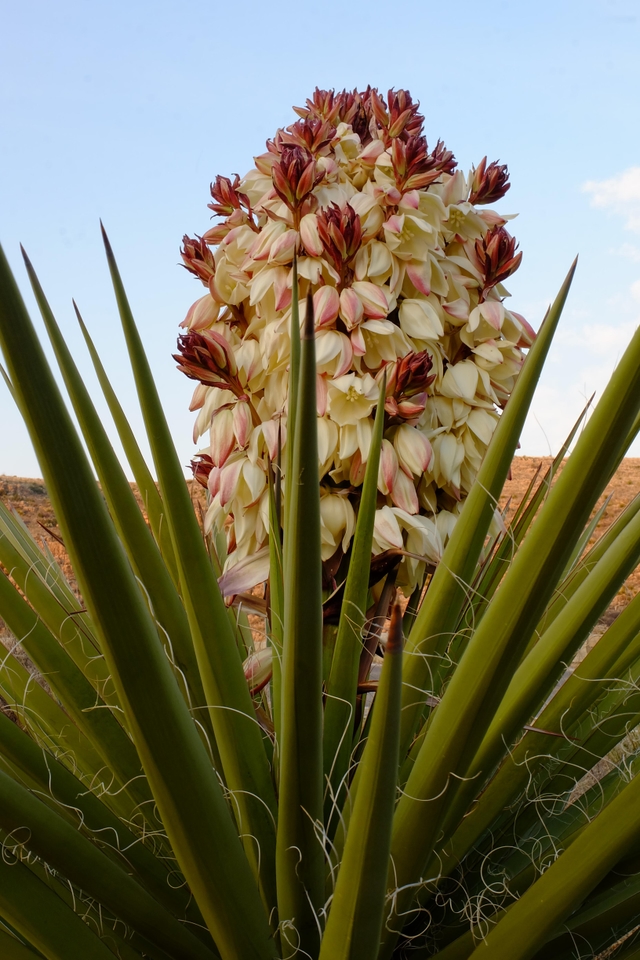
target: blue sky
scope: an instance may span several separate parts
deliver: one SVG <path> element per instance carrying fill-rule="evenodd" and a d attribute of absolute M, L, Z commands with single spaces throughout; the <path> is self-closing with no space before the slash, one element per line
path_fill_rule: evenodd
<path fill-rule="evenodd" d="M 513 187 L 498 209 L 520 215 L 512 225 L 525 256 L 519 272 L 509 283 L 513 306 L 537 327 L 576 253 L 580 254 L 579 269 L 560 330 L 523 437 L 522 453 L 537 455 L 556 450 L 587 395 L 602 387 L 640 318 L 640 0 L 541 0 L 534 4 L 498 0 L 388 4 L 358 0 L 303 6 L 289 2 L 184 5 L 170 0 L 56 0 L 24 0 L 4 6 L 0 54 L 0 239 L 31 307 L 17 244 L 23 242 L 89 382 L 93 382 L 74 324 L 70 297 L 75 297 L 134 425 L 140 425 L 101 246 L 97 220 L 104 219 L 155 371 L 178 449 L 185 465 L 191 454 L 190 382 L 176 372 L 171 357 L 180 320 L 202 289 L 177 263 L 181 237 L 208 229 L 208 185 L 217 173 L 247 172 L 267 137 L 294 118 L 290 105 L 303 103 L 314 87 L 406 87 L 421 101 L 429 142 L 442 138 L 466 170 L 485 155 L 509 164 Z M 25 431 L 3 384 L 0 388 L 0 473 L 35 476 L 40 472 Z"/>

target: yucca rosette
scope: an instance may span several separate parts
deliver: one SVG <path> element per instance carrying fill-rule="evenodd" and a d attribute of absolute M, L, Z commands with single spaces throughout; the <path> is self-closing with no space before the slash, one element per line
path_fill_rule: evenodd
<path fill-rule="evenodd" d="M 386 102 L 374 88 L 361 92 L 315 91 L 295 122 L 275 135 L 244 178 L 216 177 L 209 207 L 220 220 L 200 238 L 184 238 L 182 262 L 208 289 L 187 313 L 176 359 L 185 374 L 198 382 L 190 407 L 197 412 L 193 442 L 208 435 L 208 444 L 193 461 L 194 476 L 209 490 L 206 530 L 226 531 L 227 549 L 222 586 L 227 595 L 246 590 L 267 578 L 269 513 L 268 470 L 286 448 L 293 267 L 296 258 L 301 321 L 308 292 L 313 294 L 317 357 L 317 400 L 323 560 L 331 570 L 348 550 L 353 533 L 381 379 L 386 374 L 385 428 L 379 474 L 373 552 L 404 551 L 397 580 L 407 593 L 422 579 L 426 565 L 436 564 L 476 473 L 534 334 L 522 316 L 507 309 L 504 282 L 518 267 L 522 256 L 505 226 L 509 218 L 486 208 L 509 190 L 507 167 L 483 160 L 465 177 L 453 155 L 440 141 L 431 149 L 423 133 L 423 118 L 408 92 L 391 90 Z"/>

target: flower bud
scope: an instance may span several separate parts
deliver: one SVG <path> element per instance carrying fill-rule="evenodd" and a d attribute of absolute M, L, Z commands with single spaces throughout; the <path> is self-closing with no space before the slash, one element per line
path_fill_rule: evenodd
<path fill-rule="evenodd" d="M 382 287 L 368 281 L 355 281 L 352 286 L 352 290 L 356 293 L 362 303 L 364 314 L 371 319 L 385 319 L 389 312 L 389 306 L 387 297 Z"/>
<path fill-rule="evenodd" d="M 433 457 L 433 453 L 430 442 L 422 432 L 410 425 L 400 425 L 394 435 L 393 444 L 397 454 L 400 466 L 408 472 L 416 476 L 421 476 L 427 469 Z"/>
<path fill-rule="evenodd" d="M 300 235 L 302 243 L 307 253 L 313 257 L 321 257 L 324 251 L 324 247 L 319 233 L 317 216 L 313 213 L 309 213 L 302 217 L 300 224 Z"/>
<path fill-rule="evenodd" d="M 184 267 L 200 279 L 207 286 L 210 280 L 214 277 L 215 271 L 215 263 L 213 254 L 202 237 L 189 238 L 186 234 L 183 238 L 183 245 L 181 251 L 181 255 Z"/>
<path fill-rule="evenodd" d="M 234 432 L 233 417 L 232 411 L 227 408 L 221 408 L 214 415 L 210 429 L 211 447 L 211 457 L 215 466 L 222 467 L 235 447 L 236 440 Z"/>
<path fill-rule="evenodd" d="M 253 425 L 250 404 L 245 400 L 239 400 L 236 404 L 233 410 L 233 429 L 238 444 L 241 448 L 245 447 L 249 439 Z"/>
<path fill-rule="evenodd" d="M 488 165 L 486 155 L 479 164 L 477 169 L 474 168 L 469 202 L 475 205 L 487 204 L 496 202 L 503 197 L 510 188 L 508 169 L 506 165 L 500 165 L 495 161 Z"/>
<path fill-rule="evenodd" d="M 340 303 L 340 315 L 348 329 L 352 329 L 362 321 L 364 313 L 363 303 L 358 295 L 350 286 L 342 290 L 339 297 Z"/>
<path fill-rule="evenodd" d="M 245 678 L 252 696 L 258 693 L 264 688 L 271 678 L 273 666 L 272 668 L 273 647 L 267 646 L 255 651 L 243 662 L 243 669 Z"/>
<path fill-rule="evenodd" d="M 411 515 L 419 514 L 419 503 L 417 493 L 412 480 L 401 468 L 397 473 L 393 487 L 390 492 L 393 503 L 398 507 Z"/>
<path fill-rule="evenodd" d="M 399 467 L 396 453 L 390 441 L 384 438 L 381 445 L 377 487 L 379 491 L 387 496 L 390 493 L 395 483 Z"/>
<path fill-rule="evenodd" d="M 338 292 L 335 287 L 324 285 L 317 290 L 313 297 L 314 312 L 316 327 L 318 328 L 332 324 L 338 316 L 340 305 L 340 300 Z"/>
<path fill-rule="evenodd" d="M 181 325 L 191 330 L 199 331 L 210 326 L 217 320 L 220 310 L 220 305 L 214 301 L 210 295 L 206 295 L 193 303 Z"/>

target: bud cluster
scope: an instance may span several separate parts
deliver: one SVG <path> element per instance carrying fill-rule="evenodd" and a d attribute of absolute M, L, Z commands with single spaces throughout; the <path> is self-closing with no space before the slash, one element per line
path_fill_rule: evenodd
<path fill-rule="evenodd" d="M 400 549 L 406 552 L 397 577 L 407 593 L 422 578 L 426 564 L 437 563 L 514 383 L 534 334 L 524 318 L 506 308 L 503 281 L 518 268 L 522 256 L 506 227 L 509 218 L 485 207 L 503 197 L 509 188 L 507 167 L 484 159 L 465 177 L 451 152 L 439 141 L 431 149 L 423 132 L 424 119 L 407 90 L 389 91 L 386 100 L 375 88 L 362 91 L 315 91 L 289 128 L 279 130 L 244 178 L 217 177 L 211 188 L 210 209 L 220 220 L 200 238 L 183 238 L 183 264 L 208 288 L 185 317 L 177 358 L 181 371 L 198 382 L 191 405 L 197 413 L 193 442 L 208 434 L 208 443 L 192 461 L 194 476 L 209 490 L 208 528 L 226 532 L 228 553 L 221 583 L 226 594 L 242 592 L 267 578 L 269 515 L 268 467 L 286 448 L 293 262 L 297 261 L 301 321 L 308 293 L 313 294 L 317 363 L 317 402 L 323 560 L 333 569 L 351 542 L 370 445 L 381 376 L 386 375 L 385 426 L 380 464 L 373 553 Z"/>

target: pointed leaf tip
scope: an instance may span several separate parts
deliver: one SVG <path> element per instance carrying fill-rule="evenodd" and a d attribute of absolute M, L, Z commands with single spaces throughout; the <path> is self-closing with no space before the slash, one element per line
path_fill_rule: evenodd
<path fill-rule="evenodd" d="M 307 299 L 305 317 L 303 329 L 303 339 L 314 339 L 315 333 L 315 325 L 313 301 L 311 291 L 308 292 Z"/>
<path fill-rule="evenodd" d="M 401 652 L 403 648 L 403 640 L 402 621 L 403 613 L 401 604 L 399 598 L 399 591 L 397 591 L 392 610 L 386 648 L 386 652 L 390 654 Z"/>

